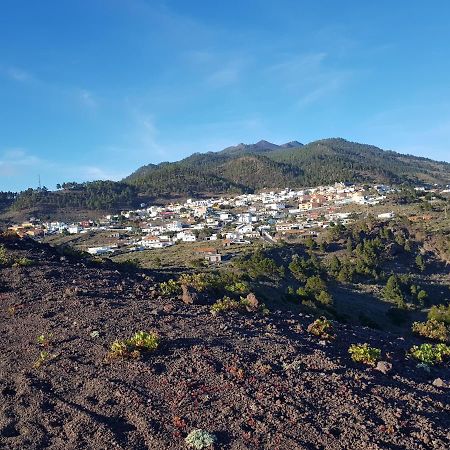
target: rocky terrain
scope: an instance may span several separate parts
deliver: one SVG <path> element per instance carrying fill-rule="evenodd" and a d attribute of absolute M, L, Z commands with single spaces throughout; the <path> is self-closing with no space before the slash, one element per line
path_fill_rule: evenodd
<path fill-rule="evenodd" d="M 377 331 L 334 323 L 336 338 L 329 342 L 321 340 L 306 331 L 313 317 L 280 311 L 270 304 L 270 314 L 229 312 L 212 316 L 209 305 L 217 299 L 202 299 L 202 303 L 186 304 L 178 298 L 161 297 L 158 293 L 157 275 L 140 271 L 125 271 L 113 265 L 101 265 L 58 252 L 52 247 L 37 244 L 30 240 L 1 237 L 0 242 L 15 259 L 26 258 L 32 263 L 0 268 L 0 326 L 1 336 L 0 381 L 0 449 L 186 449 L 185 437 L 194 429 L 202 429 L 216 435 L 215 449 L 446 449 L 450 447 L 450 397 L 448 365 L 436 366 L 428 372 L 406 357 L 406 352 L 415 342 Z M 140 330 L 157 332 L 162 340 L 158 350 L 136 359 L 106 358 L 112 342 L 128 338 Z M 377 369 L 353 362 L 348 353 L 349 344 L 364 342 L 381 348 L 384 362 Z"/>

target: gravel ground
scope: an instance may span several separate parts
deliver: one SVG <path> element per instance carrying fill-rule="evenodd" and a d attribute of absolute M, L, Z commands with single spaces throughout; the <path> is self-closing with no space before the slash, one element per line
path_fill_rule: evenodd
<path fill-rule="evenodd" d="M 37 263 L 33 266 L 0 269 L 0 314 L 1 348 L 0 371 L 0 449 L 185 449 L 185 436 L 194 429 L 203 429 L 216 435 L 215 449 L 450 449 L 450 411 L 449 366 L 437 368 L 428 373 L 404 357 L 412 342 L 396 336 L 363 328 L 335 324 L 336 341 L 326 343 L 309 334 L 306 329 L 312 317 L 274 310 L 267 316 L 236 312 L 212 316 L 207 304 L 187 305 L 175 298 L 161 298 L 156 292 L 156 284 L 149 273 L 128 273 L 59 255 L 52 248 L 25 241 L 0 239 L 14 256 L 27 256 Z M 161 346 L 154 352 L 136 360 L 104 359 L 114 339 L 128 338 L 138 330 L 157 331 L 161 337 Z M 350 343 L 367 342 L 383 349 L 383 358 L 394 367 L 386 374 L 352 362 L 347 351 Z M 41 350 L 36 337 L 42 334 L 52 335 L 45 349 L 51 356 L 39 367 L 34 367 Z M 435 386 L 432 381 L 439 377 L 445 386 Z"/>

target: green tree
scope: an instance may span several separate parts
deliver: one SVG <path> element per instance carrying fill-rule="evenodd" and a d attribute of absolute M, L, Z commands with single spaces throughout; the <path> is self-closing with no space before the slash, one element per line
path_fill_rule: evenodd
<path fill-rule="evenodd" d="M 400 283 L 398 277 L 395 275 L 391 275 L 387 281 L 386 285 L 382 292 L 383 298 L 390 301 L 395 302 L 399 308 L 405 307 L 405 300 L 402 291 Z"/>
<path fill-rule="evenodd" d="M 331 259 L 329 265 L 329 271 L 335 275 L 337 275 L 341 269 L 341 263 L 339 259 L 336 255 L 333 255 Z"/>
<path fill-rule="evenodd" d="M 416 266 L 417 266 L 419 270 L 423 272 L 425 269 L 425 265 L 424 258 L 421 256 L 423 255 L 418 254 L 415 259 Z"/>
<path fill-rule="evenodd" d="M 315 297 L 316 301 L 322 304 L 327 306 L 332 305 L 333 301 L 332 297 L 327 291 L 323 290 L 322 289 Z"/>
<path fill-rule="evenodd" d="M 322 291 L 326 291 L 327 290 L 325 281 L 319 276 L 315 275 L 308 278 L 305 285 L 305 288 L 308 293 L 314 294 L 318 294 Z"/>
<path fill-rule="evenodd" d="M 417 300 L 418 300 L 420 305 L 423 307 L 426 299 L 427 299 L 428 295 L 426 291 L 422 289 L 417 293 Z"/>
<path fill-rule="evenodd" d="M 346 244 L 346 249 L 347 255 L 351 255 L 353 250 L 353 246 L 352 239 L 349 237 Z"/>

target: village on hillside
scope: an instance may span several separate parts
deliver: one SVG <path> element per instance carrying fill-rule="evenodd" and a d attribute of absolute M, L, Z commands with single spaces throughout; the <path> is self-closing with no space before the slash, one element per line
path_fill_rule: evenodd
<path fill-rule="evenodd" d="M 281 241 L 296 242 L 317 237 L 323 229 L 339 224 L 347 225 L 362 213 L 368 214 L 373 206 L 386 204 L 391 196 L 398 192 L 398 188 L 382 185 L 369 186 L 344 183 L 337 183 L 332 185 L 296 190 L 288 189 L 227 197 L 200 199 L 188 199 L 182 203 L 172 203 L 162 206 L 141 204 L 139 209 L 108 215 L 102 218 L 70 223 L 55 221 L 44 222 L 35 218 L 23 223 L 11 226 L 11 230 L 23 236 L 27 235 L 40 240 L 56 235 L 77 235 L 103 233 L 100 245 L 83 248 L 92 255 L 106 255 L 130 253 L 153 249 L 163 249 L 179 243 L 206 242 L 206 247 L 198 249 L 198 254 L 209 263 L 220 263 L 221 256 L 218 246 L 208 246 L 207 242 L 220 240 L 224 247 L 237 246 L 261 240 L 271 244 Z M 378 210 L 376 217 L 380 220 L 391 220 L 395 213 L 387 208 L 383 212 Z M 430 195 L 446 193 L 442 189 L 415 187 L 415 191 L 428 191 Z M 410 220 L 427 220 L 426 215 L 419 217 L 410 217 Z"/>

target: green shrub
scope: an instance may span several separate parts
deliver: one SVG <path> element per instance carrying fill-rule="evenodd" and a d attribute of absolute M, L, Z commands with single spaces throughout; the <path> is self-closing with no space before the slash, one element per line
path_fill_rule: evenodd
<path fill-rule="evenodd" d="M 191 448 L 193 448 L 197 450 L 201 450 L 209 447 L 213 445 L 218 439 L 212 434 L 204 430 L 197 429 L 190 432 L 185 439 L 185 443 Z"/>
<path fill-rule="evenodd" d="M 409 355 L 423 364 L 432 365 L 443 362 L 444 358 L 450 356 L 450 346 L 440 343 L 434 345 L 432 344 L 425 343 L 418 346 L 413 346 L 409 351 Z"/>
<path fill-rule="evenodd" d="M 445 342 L 449 340 L 449 330 L 447 325 L 434 319 L 430 319 L 425 322 L 414 322 L 412 326 L 412 331 L 415 333 L 428 338 L 434 340 Z"/>
<path fill-rule="evenodd" d="M 12 262 L 12 258 L 11 258 L 3 244 L 1 244 L 0 247 L 0 265 L 7 266 L 9 266 Z"/>
<path fill-rule="evenodd" d="M 15 260 L 13 265 L 17 267 L 18 266 L 24 267 L 31 266 L 35 263 L 30 259 L 25 257 L 22 257 Z"/>
<path fill-rule="evenodd" d="M 214 289 L 218 287 L 218 282 L 217 278 L 213 275 L 208 273 L 201 272 L 192 274 L 188 273 L 184 273 L 179 277 L 178 281 L 179 285 L 185 285 L 194 288 L 197 292 L 202 292 Z"/>
<path fill-rule="evenodd" d="M 163 282 L 159 283 L 159 289 L 160 293 L 164 296 L 171 296 L 181 294 L 181 287 L 175 280 L 171 279 L 166 282 Z"/>
<path fill-rule="evenodd" d="M 314 321 L 308 326 L 307 331 L 312 334 L 326 340 L 332 340 L 336 337 L 333 332 L 333 326 L 329 320 L 322 316 Z"/>
<path fill-rule="evenodd" d="M 239 310 L 241 306 L 239 301 L 230 298 L 230 297 L 226 296 L 221 299 L 217 300 L 211 307 L 210 310 L 213 315 L 224 312 L 235 310 Z"/>
<path fill-rule="evenodd" d="M 115 263 L 121 268 L 125 270 L 135 270 L 139 268 L 140 268 L 140 261 L 136 258 L 129 258 Z"/>
<path fill-rule="evenodd" d="M 315 296 L 315 300 L 323 305 L 328 306 L 333 304 L 333 299 L 332 297 L 327 291 L 323 290 L 316 294 Z"/>
<path fill-rule="evenodd" d="M 239 281 L 225 286 L 225 290 L 226 290 L 233 293 L 240 294 L 246 294 L 250 292 L 250 288 L 248 283 L 241 281 Z"/>
<path fill-rule="evenodd" d="M 415 261 L 416 265 L 421 272 L 423 272 L 425 269 L 425 262 L 423 257 L 420 254 L 416 256 Z"/>
<path fill-rule="evenodd" d="M 129 339 L 123 340 L 117 340 L 112 343 L 110 350 L 107 357 L 111 359 L 122 358 L 139 358 L 142 352 L 150 352 L 154 351 L 159 347 L 160 341 L 159 335 L 153 332 L 149 333 L 144 331 L 135 332 L 135 335 Z"/>
<path fill-rule="evenodd" d="M 41 351 L 38 358 L 35 362 L 33 366 L 35 367 L 33 368 L 39 368 L 53 357 L 52 356 L 48 351 Z"/>
<path fill-rule="evenodd" d="M 391 275 L 387 281 L 386 285 L 383 289 L 382 294 L 383 298 L 389 301 L 396 303 L 399 308 L 404 308 L 405 304 L 405 299 L 402 292 L 401 283 L 399 279 L 396 275 Z"/>
<path fill-rule="evenodd" d="M 242 297 L 238 300 L 233 299 L 225 295 L 222 299 L 217 300 L 210 308 L 210 312 L 214 315 L 224 312 L 230 311 L 253 312 L 259 312 L 263 314 L 267 314 L 270 312 L 265 305 L 258 302 L 253 294 L 249 294 L 246 298 Z"/>
<path fill-rule="evenodd" d="M 250 258 L 239 258 L 235 260 L 235 266 L 244 271 L 253 280 L 269 279 L 270 280 L 278 281 L 285 276 L 285 270 L 283 266 L 278 266 L 274 260 L 265 256 L 264 252 L 260 249 L 258 249 L 254 252 L 253 252 Z"/>
<path fill-rule="evenodd" d="M 74 248 L 69 245 L 62 245 L 56 247 L 56 251 L 61 255 L 66 257 L 78 259 L 83 258 L 87 258 L 91 256 L 88 253 Z"/>
<path fill-rule="evenodd" d="M 446 305 L 437 305 L 431 307 L 429 312 L 428 313 L 428 319 L 432 319 L 437 320 L 437 321 L 447 323 L 445 324 L 450 325 L 450 304 Z"/>
<path fill-rule="evenodd" d="M 53 333 L 48 333 L 50 334 L 42 334 L 37 337 L 37 343 L 42 347 L 49 347 L 52 342 L 53 337 Z"/>
<path fill-rule="evenodd" d="M 362 344 L 352 344 L 349 348 L 348 352 L 349 352 L 353 361 L 358 362 L 369 365 L 375 365 L 378 360 L 380 359 L 381 355 L 381 349 L 375 348 L 376 347 L 371 347 L 366 343 Z"/>

